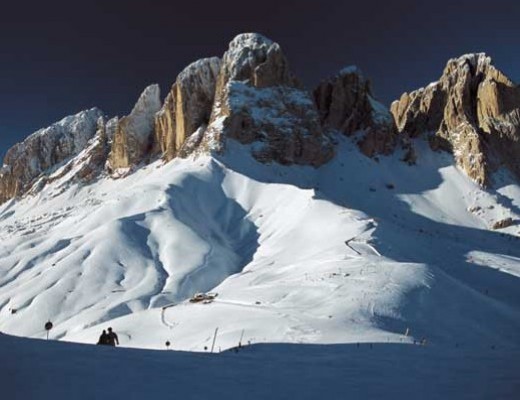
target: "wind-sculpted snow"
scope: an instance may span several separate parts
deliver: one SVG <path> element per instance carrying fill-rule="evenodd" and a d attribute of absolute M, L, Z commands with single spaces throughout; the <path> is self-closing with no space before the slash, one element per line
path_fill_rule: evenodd
<path fill-rule="evenodd" d="M 4 206 L 2 212 L 4 226 L 10 228 L 3 231 L 4 243 L 1 262 L 2 315 L 8 316 L 2 329 L 29 336 L 41 334 L 40 318 L 52 318 L 63 327 L 63 335 L 67 329 L 75 330 L 129 313 L 184 300 L 197 292 L 210 290 L 229 276 L 240 271 L 251 259 L 256 249 L 258 236 L 255 225 L 248 219 L 244 210 L 224 193 L 221 185 L 222 175 L 209 164 L 191 174 L 183 174 L 167 181 L 159 179 L 138 187 L 138 192 L 142 190 L 141 199 L 135 199 L 136 191 L 124 190 L 125 182 L 121 185 L 109 180 L 100 183 L 98 188 L 75 188 L 76 193 L 47 198 L 46 194 L 52 190 L 52 185 L 43 191 L 41 198 L 27 198 L 14 213 Z M 57 210 L 51 213 L 34 211 L 39 207 L 34 203 L 40 203 L 40 208 Z M 67 207 L 55 208 L 62 202 L 67 202 Z M 17 221 L 25 221 L 23 227 Z"/>

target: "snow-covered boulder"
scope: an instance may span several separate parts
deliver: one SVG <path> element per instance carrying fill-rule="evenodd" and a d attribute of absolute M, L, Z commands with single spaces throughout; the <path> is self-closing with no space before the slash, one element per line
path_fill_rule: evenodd
<path fill-rule="evenodd" d="M 155 114 L 161 109 L 160 88 L 156 83 L 147 87 L 140 96 L 137 102 L 129 115 L 119 119 L 116 129 L 113 136 L 112 146 L 109 158 L 109 167 L 112 171 L 121 168 L 128 168 L 138 164 L 143 161 L 150 152 L 153 146 L 155 119 Z"/>

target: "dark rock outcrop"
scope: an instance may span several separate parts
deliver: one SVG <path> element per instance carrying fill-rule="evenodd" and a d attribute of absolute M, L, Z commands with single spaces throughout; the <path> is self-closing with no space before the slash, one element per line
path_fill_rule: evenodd
<path fill-rule="evenodd" d="M 95 136 L 91 141 L 90 145 L 85 149 L 83 156 L 76 160 L 76 164 L 79 165 L 78 171 L 75 173 L 76 177 L 85 182 L 89 182 L 95 179 L 104 168 L 110 151 L 109 139 L 107 131 L 110 129 L 110 125 L 106 122 L 104 117 L 99 117 L 97 125 L 97 131 Z"/>
<path fill-rule="evenodd" d="M 358 144 L 362 152 L 369 157 L 378 154 L 388 154 L 392 152 L 396 143 L 396 132 L 392 116 L 387 108 L 376 100 L 371 92 L 370 83 L 358 68 L 352 66 L 344 69 L 335 76 L 324 81 L 313 91 L 314 97 L 319 113 L 321 121 L 325 129 L 331 129 L 339 131 L 348 137 L 358 132 L 360 136 Z"/>
<path fill-rule="evenodd" d="M 511 226 L 515 223 L 511 217 L 510 217 L 503 219 L 495 222 L 495 223 L 492 224 L 491 229 L 496 230 L 503 229 Z"/>

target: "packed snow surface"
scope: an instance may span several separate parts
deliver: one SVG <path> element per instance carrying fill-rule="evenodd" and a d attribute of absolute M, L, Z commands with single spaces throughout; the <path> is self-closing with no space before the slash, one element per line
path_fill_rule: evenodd
<path fill-rule="evenodd" d="M 355 345 L 261 344 L 247 347 L 237 352 L 231 351 L 218 354 L 209 354 L 133 349 L 121 349 L 8 337 L 0 335 L 2 354 L 0 373 L 2 379 L 2 399 L 45 399 L 62 400 L 178 398 L 187 399 L 263 400 L 267 399 L 302 400 L 322 398 L 333 400 L 354 399 L 392 399 L 415 398 L 424 400 L 453 399 L 461 400 L 516 399 L 520 389 L 517 369 L 519 354 L 518 350 L 496 348 L 476 352 L 471 349 L 460 348 L 440 349 L 436 346 L 420 346 L 380 343 Z"/>

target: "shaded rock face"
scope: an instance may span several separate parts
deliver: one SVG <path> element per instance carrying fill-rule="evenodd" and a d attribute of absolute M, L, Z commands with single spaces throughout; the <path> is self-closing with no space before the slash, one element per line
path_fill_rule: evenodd
<path fill-rule="evenodd" d="M 466 55 L 449 61 L 439 81 L 413 92 L 403 94 L 399 100 L 392 103 L 391 111 L 395 118 L 398 129 L 413 138 L 423 133 L 429 134 L 430 145 L 434 149 L 451 151 L 460 167 L 476 182 L 485 186 L 491 184 L 491 173 L 501 166 L 506 166 L 520 179 L 520 89 L 502 73 L 491 65 L 491 59 L 483 53 Z"/>
<path fill-rule="evenodd" d="M 190 143 L 197 151 L 223 151 L 227 140 L 232 139 L 244 144 L 250 144 L 253 157 L 262 162 L 277 162 L 283 164 L 294 164 L 319 166 L 331 159 L 333 155 L 333 148 L 327 136 L 323 134 L 318 114 L 310 95 L 301 89 L 291 72 L 279 45 L 258 34 L 243 34 L 238 36 L 230 43 L 228 51 L 224 55 L 216 87 L 215 99 L 209 125 L 204 134 L 199 136 L 199 143 Z"/>
<path fill-rule="evenodd" d="M 128 168 L 138 164 L 151 154 L 154 147 L 155 114 L 160 110 L 161 106 L 159 86 L 155 84 L 147 87 L 143 92 L 129 115 L 119 119 L 113 135 L 111 151 L 109 156 L 108 165 L 110 170 L 112 171 L 122 168 Z"/>
<path fill-rule="evenodd" d="M 84 152 L 84 154 L 76 160 L 76 164 L 81 165 L 76 173 L 76 177 L 82 181 L 89 182 L 95 179 L 104 169 L 110 150 L 108 133 L 107 132 L 110 128 L 110 120 L 107 124 L 104 117 L 100 117 L 97 122 L 97 130 L 95 135 Z"/>
<path fill-rule="evenodd" d="M 383 105 L 375 100 L 372 94 L 369 81 L 365 79 L 361 71 L 356 67 L 348 67 L 340 71 L 337 75 L 322 82 L 313 92 L 315 102 L 319 112 L 321 122 L 325 129 L 331 129 L 339 131 L 348 137 L 363 130 L 358 146 L 365 155 L 370 156 L 377 154 L 388 154 L 392 152 L 395 146 L 396 134 L 393 118 L 388 109 Z"/>
<path fill-rule="evenodd" d="M 209 123 L 214 98 L 217 78 L 220 68 L 220 58 L 213 57 L 199 60 L 191 64 L 180 73 L 165 100 L 163 107 L 156 115 L 155 132 L 158 149 L 167 161 L 180 154 L 182 146 L 187 139 L 200 127 Z"/>
<path fill-rule="evenodd" d="M 89 140 L 84 149 L 57 169 L 41 175 L 40 177 L 28 192 L 30 194 L 35 194 L 43 188 L 47 184 L 58 181 L 61 187 L 67 186 L 74 182 L 89 183 L 101 176 L 105 168 L 105 164 L 110 150 L 107 134 L 107 124 L 104 117 L 99 117 L 97 124 L 97 131 L 93 138 Z"/>
<path fill-rule="evenodd" d="M 25 193 L 40 175 L 47 173 L 83 150 L 89 141 L 95 134 L 97 130 L 97 121 L 103 114 L 97 107 L 65 118 L 49 127 L 35 132 L 22 142 L 17 144 L 8 150 L 3 162 L 3 166 L 0 172 L 0 203 Z"/>

